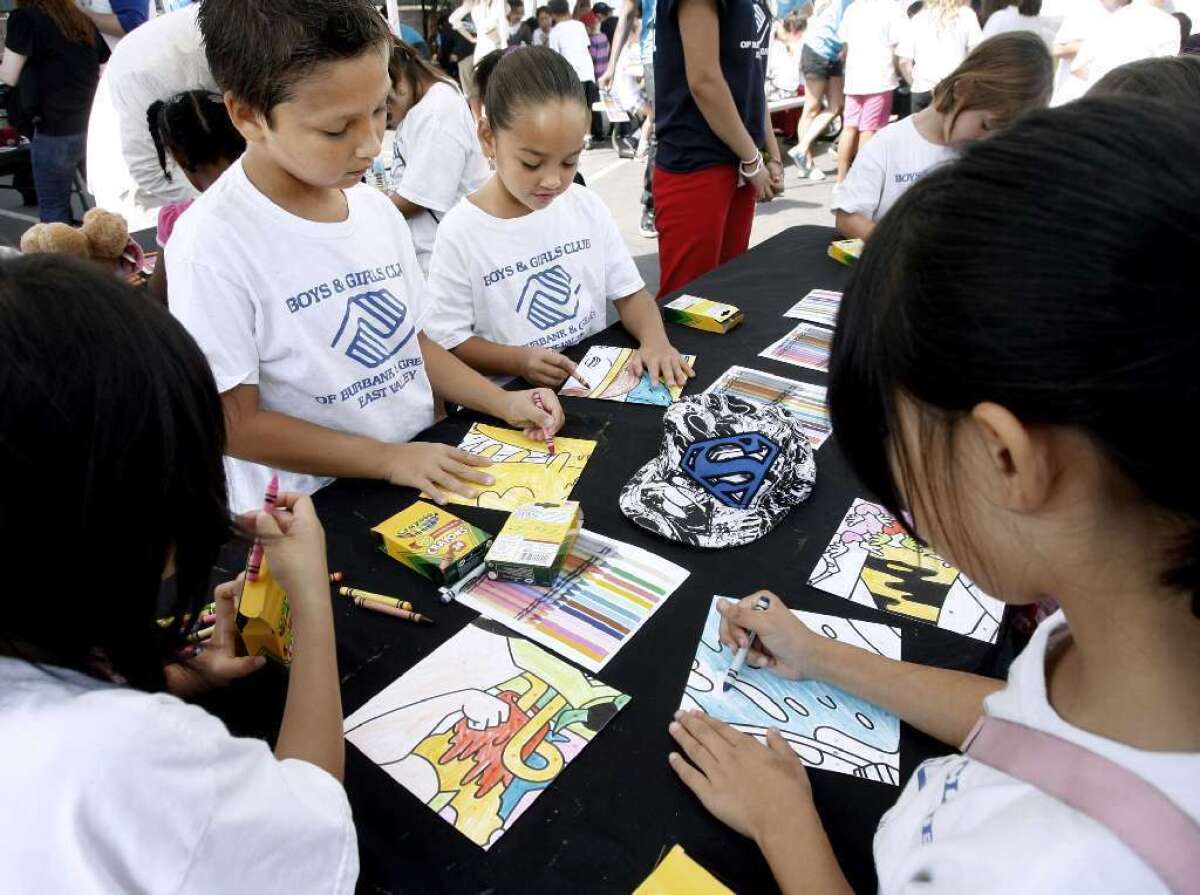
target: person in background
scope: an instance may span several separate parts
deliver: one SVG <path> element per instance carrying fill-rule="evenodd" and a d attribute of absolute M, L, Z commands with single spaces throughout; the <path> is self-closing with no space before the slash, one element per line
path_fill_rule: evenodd
<path fill-rule="evenodd" d="M 1181 44 L 1179 23 L 1163 7 L 1167 0 L 1132 0 L 1129 4 L 1114 11 L 1082 46 L 1071 66 L 1072 73 L 1087 80 L 1089 85 L 1095 84 L 1116 67 L 1137 60 L 1178 54 Z"/>
<path fill-rule="evenodd" d="M 932 101 L 934 88 L 963 62 L 967 55 L 983 38 L 977 15 L 959 0 L 925 0 L 922 9 L 912 17 L 896 50 L 901 72 L 911 87 L 911 109 L 914 114 L 927 107 Z"/>
<path fill-rule="evenodd" d="M 84 152 L 86 124 L 100 77 L 100 67 L 109 59 L 109 49 L 91 19 L 70 0 L 17 0 L 17 6 L 8 17 L 4 56 L 0 64 L 0 80 L 11 86 L 21 85 L 21 101 L 35 118 L 30 150 L 34 185 L 38 195 L 41 222 L 71 222 L 71 193 Z"/>
<path fill-rule="evenodd" d="M 663 0 L 657 25 L 655 58 L 657 151 L 654 186 L 661 269 L 659 298 L 746 251 L 751 231 L 756 201 L 770 201 L 783 191 L 783 168 L 777 140 L 771 127 L 765 92 L 766 65 L 772 17 L 764 0 L 723 3 L 712 0 Z"/>
<path fill-rule="evenodd" d="M 1042 0 L 1020 0 L 1016 4 L 1005 0 L 988 0 L 984 4 L 984 22 L 981 36 L 986 39 L 997 34 L 1023 30 L 1036 34 L 1045 42 L 1049 50 L 1053 50 L 1057 28 L 1050 20 L 1041 16 Z"/>
<path fill-rule="evenodd" d="M 843 16 L 850 0 L 820 0 L 816 4 L 805 34 L 801 60 L 805 89 L 805 104 L 798 128 L 799 142 L 788 152 L 801 175 L 815 181 L 823 180 L 826 175 L 815 163 L 812 146 L 844 108 L 844 62 L 843 45 L 837 36 Z"/>
<path fill-rule="evenodd" d="M 525 7 L 521 0 L 514 0 L 508 4 L 508 37 L 507 46 L 529 45 L 532 40 L 533 25 L 524 18 Z"/>
<path fill-rule="evenodd" d="M 766 88 L 768 102 L 794 99 L 801 94 L 801 59 L 806 21 L 794 10 L 777 23 L 769 49 L 766 73 Z M 788 109 L 772 113 L 772 126 L 787 139 L 795 137 L 803 107 Z"/>
<path fill-rule="evenodd" d="M 895 89 L 898 83 L 895 52 L 907 25 L 902 8 L 895 0 L 854 0 L 844 15 L 838 36 L 846 47 L 845 70 L 845 91 L 846 103 L 838 150 L 838 183 L 844 181 L 856 155 L 890 119 Z"/>
<path fill-rule="evenodd" d="M 955 157 L 964 145 L 984 138 L 1003 128 L 1026 111 L 1047 105 L 1053 86 L 1053 63 L 1041 39 L 1026 32 L 1015 32 L 987 40 L 974 49 L 961 64 L 935 87 L 933 102 L 922 111 L 886 127 L 861 150 L 845 181 L 835 187 L 831 203 L 838 231 L 848 238 L 869 238 L 879 220 L 908 189 L 934 167 Z"/>
<path fill-rule="evenodd" d="M 654 58 L 657 5 L 656 0 L 623 0 L 610 49 L 609 67 L 599 80 L 601 89 L 611 90 L 623 53 L 630 44 L 629 35 L 637 34 L 639 59 L 642 69 L 644 90 L 650 106 L 649 120 L 653 121 L 655 98 Z M 653 177 L 657 145 L 652 124 L 651 129 L 642 145 L 646 153 L 646 166 L 643 174 L 642 211 L 639 226 L 640 235 L 648 239 L 658 238 L 653 197 Z M 633 24 L 640 20 L 640 29 L 635 30 Z"/>
<path fill-rule="evenodd" d="M 595 77 L 597 81 L 607 69 L 610 53 L 610 49 L 607 37 L 600 30 L 600 23 L 599 18 L 595 12 L 588 12 L 580 20 L 587 30 L 589 35 L 589 52 L 592 58 Z"/>
<path fill-rule="evenodd" d="M 482 59 L 497 49 L 503 49 L 508 46 L 509 32 L 509 25 L 507 17 L 507 5 L 505 0 L 474 0 L 474 5 L 471 15 L 475 28 L 475 39 L 472 63 L 471 92 L 464 92 L 475 119 L 478 120 L 482 103 L 473 73 Z"/>
<path fill-rule="evenodd" d="M 531 46 L 538 47 L 547 45 L 554 22 L 548 7 L 543 5 L 536 8 L 536 29 L 533 34 L 531 42 Z"/>
<path fill-rule="evenodd" d="M 1171 14 L 1179 23 L 1181 35 L 1181 53 L 1192 35 L 1193 25 L 1191 18 L 1187 14 L 1177 11 Z"/>
<path fill-rule="evenodd" d="M 1087 79 L 1072 73 L 1071 68 L 1082 46 L 1100 30 L 1110 13 L 1124 4 L 1128 0 L 1072 0 L 1056 33 L 1052 47 L 1052 54 L 1058 62 L 1054 94 L 1050 106 L 1058 106 L 1082 96 L 1087 92 L 1089 85 Z"/>
<path fill-rule="evenodd" d="M 1097 82 L 1088 92 L 1088 97 L 1125 95 L 1147 97 L 1170 103 L 1180 108 L 1188 107 L 1200 113 L 1200 57 L 1189 55 L 1167 56 L 1141 60 L 1125 64 L 1114 69 Z"/>
<path fill-rule="evenodd" d="M 460 85 L 464 96 L 470 101 L 476 92 L 474 80 L 474 50 L 477 38 L 474 17 L 477 0 L 462 0 L 450 14 L 447 21 L 455 36 L 453 42 L 452 61 L 456 63 Z"/>
<path fill-rule="evenodd" d="M 593 5 L 593 12 L 599 17 L 600 29 L 607 39 L 610 47 L 614 44 L 616 28 L 619 22 L 618 17 L 613 15 L 612 7 L 607 3 L 603 2 L 599 2 Z"/>
<path fill-rule="evenodd" d="M 79 0 L 79 5 L 93 22 L 104 37 L 110 49 L 114 49 L 122 38 L 146 22 L 150 14 L 150 5 L 153 0 Z"/>
<path fill-rule="evenodd" d="M 395 129 L 389 198 L 407 219 L 417 258 L 423 274 L 428 274 L 429 261 L 440 220 L 463 196 L 475 190 L 487 180 L 490 170 L 480 147 L 471 110 L 457 87 L 403 44 L 397 43 L 392 48 L 389 65 L 392 88 L 388 106 L 388 125 Z"/>
<path fill-rule="evenodd" d="M 622 109 L 630 115 L 631 121 L 622 125 L 624 135 L 619 139 L 618 150 L 621 158 L 647 157 L 652 151 L 653 117 L 653 108 L 646 90 L 642 64 L 636 47 L 638 22 L 635 18 L 633 29 L 629 29 L 626 51 L 618 59 L 616 76 L 612 82 L 612 94 Z M 634 129 L 637 121 L 641 122 L 639 131 L 635 134 Z"/>
<path fill-rule="evenodd" d="M 584 88 L 589 108 L 593 109 L 591 129 L 585 148 L 590 148 L 604 138 L 601 114 L 595 111 L 593 106 L 600 98 L 591 51 L 591 39 L 584 24 L 573 18 L 567 0 L 551 0 L 548 7 L 554 23 L 547 46 L 565 58 L 575 71 Z"/>

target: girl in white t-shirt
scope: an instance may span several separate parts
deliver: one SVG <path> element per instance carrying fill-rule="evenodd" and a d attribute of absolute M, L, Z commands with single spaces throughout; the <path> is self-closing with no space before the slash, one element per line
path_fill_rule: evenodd
<path fill-rule="evenodd" d="M 925 0 L 922 9 L 913 16 L 896 51 L 902 73 L 911 86 L 913 113 L 919 112 L 932 102 L 932 92 L 939 82 L 953 71 L 982 39 L 981 30 L 977 17 L 969 5 L 965 5 L 959 0 Z"/>
<path fill-rule="evenodd" d="M 389 127 L 395 128 L 389 197 L 408 221 L 418 261 L 423 272 L 427 274 L 438 223 L 461 197 L 479 188 L 491 173 L 479 144 L 474 118 L 466 100 L 453 83 L 406 44 L 396 39 L 393 44 L 389 64 L 392 89 L 388 105 Z"/>
<path fill-rule="evenodd" d="M 1017 32 L 990 39 L 981 44 L 947 77 L 934 89 L 932 106 L 886 127 L 860 151 L 846 179 L 834 189 L 831 206 L 839 232 L 850 238 L 868 238 L 877 222 L 907 189 L 933 167 L 954 157 L 958 147 L 994 133 L 1027 109 L 1046 106 L 1052 90 L 1053 65 L 1045 45 L 1031 33 Z"/>
<path fill-rule="evenodd" d="M 1048 50 L 1052 52 L 1058 23 L 1041 16 L 1042 0 L 1022 0 L 1016 3 L 1009 3 L 1005 0 L 1000 0 L 998 7 L 986 15 L 981 36 L 986 39 L 999 34 L 1015 31 L 1027 31 L 1035 34 L 1043 40 Z M 985 5 L 985 13 L 989 12 Z"/>
<path fill-rule="evenodd" d="M 1200 392 L 1193 386 L 1200 320 L 1193 275 L 1196 232 L 1200 232 L 1200 172 L 1193 153 L 1200 115 L 1191 109 L 1106 97 L 1030 115 L 918 184 L 878 229 L 844 297 L 830 365 L 829 405 L 834 429 L 853 472 L 889 509 L 986 592 L 1018 607 L 1056 598 L 1062 610 L 1042 622 L 1008 672 L 1008 681 L 895 660 L 814 634 L 773 595 L 766 611 L 753 611 L 751 598 L 722 607 L 721 643 L 731 651 L 757 635 L 748 662 L 785 678 L 825 681 L 887 710 L 954 750 L 980 717 L 1015 734 L 985 758 L 981 744 L 918 766 L 874 835 L 874 854 L 880 895 L 988 893 L 1156 893 L 1168 891 L 1163 842 L 1184 879 L 1195 876 L 1200 797 L 1200 528 L 1194 442 L 1180 435 L 1179 421 L 1200 414 Z M 759 844 L 783 891 L 848 892 L 800 760 L 776 731 L 765 744 L 700 714 L 678 713 L 669 730 L 693 764 L 673 753 L 669 763 L 714 815 Z M 1060 741 L 1072 755 L 1020 765 L 1041 738 Z M 1114 184 L 1110 173 L 1136 154 L 1145 172 L 1135 185 Z M 1156 812 L 1130 796 L 1122 772 L 1159 793 Z M 828 776 L 821 797 L 846 800 L 852 788 Z M 1116 799 L 1122 823 L 1098 820 Z M 1169 817 L 1184 834 L 1165 838 Z"/>
<path fill-rule="evenodd" d="M 0 412 L 0 554 L 5 564 L 3 612 L 0 616 L 0 734 L 5 760 L 0 776 L 0 860 L 8 893 L 281 891 L 351 893 L 358 871 L 356 835 L 342 780 L 344 753 L 340 696 L 322 527 L 307 496 L 280 493 L 276 510 L 242 520 L 263 538 L 270 573 L 287 591 L 296 642 L 275 750 L 262 740 L 233 737 L 220 720 L 183 700 L 256 671 L 266 659 L 235 655 L 235 603 L 242 580 L 217 586 L 213 619 L 204 616 L 213 564 L 234 531 L 222 466 L 225 426 L 222 405 L 206 357 L 175 318 L 106 272 L 60 255 L 6 261 L 0 272 L 0 353 L 4 358 Z M 189 630 L 213 625 L 201 654 L 185 644 Z"/>
<path fill-rule="evenodd" d="M 505 54 L 487 74 L 480 137 L 487 155 L 494 161 L 495 173 L 480 190 L 458 204 L 444 219 L 438 231 L 428 282 L 432 308 L 423 328 L 430 337 L 482 374 L 521 377 L 535 385 L 557 386 L 575 372 L 575 364 L 559 351 L 605 328 L 607 305 L 611 301 L 627 331 L 639 342 L 633 372 L 647 371 L 652 381 L 681 386 L 693 373 L 667 338 L 660 313 L 643 282 L 607 208 L 589 189 L 572 183 L 591 117 L 582 87 L 569 61 L 546 48 L 518 48 Z"/>

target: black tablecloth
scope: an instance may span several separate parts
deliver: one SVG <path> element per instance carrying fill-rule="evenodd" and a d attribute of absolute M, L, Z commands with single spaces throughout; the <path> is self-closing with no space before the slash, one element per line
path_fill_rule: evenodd
<path fill-rule="evenodd" d="M 462 836 L 348 744 L 346 784 L 357 824 L 361 859 L 361 892 L 629 892 L 647 875 L 665 849 L 676 843 L 738 892 L 774 891 L 770 872 L 753 844 L 712 819 L 669 769 L 666 757 L 673 745 L 666 728 L 679 702 L 712 596 L 771 588 L 794 607 L 902 626 L 904 659 L 995 674 L 1004 650 L 852 604 L 808 587 L 805 581 L 853 498 L 862 495 L 831 438 L 818 452 L 814 495 L 762 540 L 740 548 L 703 553 L 657 538 L 623 518 L 616 503 L 620 487 L 660 447 L 662 408 L 566 398 L 566 435 L 600 442 L 572 496 L 583 502 L 587 528 L 652 551 L 692 571 L 686 582 L 597 677 L 634 698 L 487 853 Z M 327 532 L 330 569 L 341 569 L 356 586 L 411 599 L 438 620 L 433 628 L 408 625 L 334 601 L 344 712 L 351 713 L 476 616 L 463 606 L 440 607 L 433 585 L 377 551 L 368 529 L 412 502 L 415 492 L 373 482 L 341 480 L 315 496 Z M 825 256 L 832 229 L 791 228 L 689 286 L 688 292 L 736 304 L 745 311 L 746 323 L 724 336 L 671 325 L 668 334 L 681 352 L 697 354 L 697 376 L 685 394 L 699 393 L 730 365 L 738 364 L 824 385 L 825 375 L 757 357 L 757 353 L 795 324 L 780 315 L 811 288 L 842 289 L 850 272 Z M 839 860 L 858 892 L 876 888 L 870 844 L 879 817 L 894 801 L 900 789 L 839 774 L 811 771 L 813 793 Z M 901 735 L 901 771 L 905 781 L 920 760 L 949 751 L 905 726 Z M 476 415 L 464 414 L 438 424 L 420 438 L 457 444 Z M 578 360 L 590 344 L 633 344 L 619 325 L 567 352 Z M 504 517 L 490 510 L 450 508 L 494 534 Z"/>

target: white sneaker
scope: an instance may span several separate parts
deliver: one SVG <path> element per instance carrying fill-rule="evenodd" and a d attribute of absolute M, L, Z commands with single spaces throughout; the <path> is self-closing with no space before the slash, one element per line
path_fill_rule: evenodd
<path fill-rule="evenodd" d="M 814 164 L 811 169 L 807 174 L 808 179 L 813 182 L 819 182 L 825 180 L 827 176 L 824 171 Z"/>
<path fill-rule="evenodd" d="M 799 151 L 799 145 L 788 150 L 788 155 L 792 160 L 801 176 L 809 176 L 814 167 L 813 163 L 803 152 Z"/>

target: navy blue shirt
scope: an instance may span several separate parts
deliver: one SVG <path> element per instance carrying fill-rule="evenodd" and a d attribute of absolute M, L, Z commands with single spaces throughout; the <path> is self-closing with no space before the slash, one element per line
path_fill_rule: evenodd
<path fill-rule="evenodd" d="M 669 172 L 686 173 L 717 165 L 738 163 L 739 159 L 711 130 L 693 99 L 687 81 L 678 17 L 680 0 L 658 0 L 654 68 L 656 82 L 655 124 L 658 140 L 656 164 Z M 765 140 L 764 125 L 766 114 L 765 77 L 772 18 L 765 0 L 717 0 L 720 66 L 744 125 L 756 144 L 761 146 Z"/>

